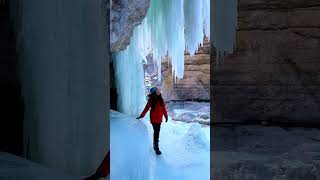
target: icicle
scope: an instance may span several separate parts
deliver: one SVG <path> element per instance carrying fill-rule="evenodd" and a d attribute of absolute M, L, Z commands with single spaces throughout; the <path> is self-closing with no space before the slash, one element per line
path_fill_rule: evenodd
<path fill-rule="evenodd" d="M 147 43 L 151 41 L 148 38 L 148 30 L 145 28 L 144 23 L 142 25 L 135 28 L 131 40 L 132 44 L 128 46 L 126 50 L 119 52 L 115 53 L 115 58 L 114 64 L 115 72 L 118 94 L 118 105 L 119 111 L 125 113 L 129 115 L 137 116 L 140 112 L 144 105 L 146 100 L 145 97 L 144 76 L 143 65 L 143 61 L 147 62 L 146 56 L 150 50 Z"/>
<path fill-rule="evenodd" d="M 185 25 L 185 29 L 186 43 L 187 49 L 191 56 L 195 55 L 194 54 L 197 49 L 198 44 L 199 44 L 204 41 L 203 40 L 203 23 L 204 25 L 203 17 L 202 0 L 185 0 L 184 5 Z"/>
<path fill-rule="evenodd" d="M 213 26 L 211 29 L 212 31 L 212 37 L 211 38 L 213 46 L 215 46 L 217 54 L 217 64 L 219 60 L 220 57 L 222 61 L 224 57 L 224 56 L 233 53 L 233 51 L 235 47 L 235 37 L 237 26 L 237 0 L 213 0 L 213 5 L 210 7 L 213 7 L 212 12 L 213 10 L 213 15 L 211 19 Z"/>
<path fill-rule="evenodd" d="M 146 61 L 147 53 L 152 53 L 154 62 L 156 62 L 158 82 L 161 82 L 161 63 L 164 58 L 168 58 L 168 62 L 171 66 L 173 84 L 176 83 L 178 79 L 182 79 L 184 75 L 184 56 L 186 49 L 192 57 L 197 50 L 199 46 L 203 42 L 204 36 L 209 37 L 210 27 L 210 0 L 152 0 L 147 15 L 142 24 L 136 27 L 130 40 L 130 44 L 125 51 L 116 53 L 115 68 L 117 81 L 125 81 L 117 83 L 117 88 L 119 92 L 119 107 L 120 111 L 131 115 L 136 114 L 140 107 L 135 105 L 144 101 L 141 99 L 130 99 L 132 95 L 135 97 L 139 96 L 144 97 L 140 92 L 144 92 L 143 87 L 143 69 L 142 60 Z M 133 68 L 134 70 L 129 70 Z"/>
<path fill-rule="evenodd" d="M 204 29 L 203 27 L 204 35 L 210 39 L 210 0 L 203 0 L 202 4 L 203 8 L 202 14 L 204 23 Z"/>

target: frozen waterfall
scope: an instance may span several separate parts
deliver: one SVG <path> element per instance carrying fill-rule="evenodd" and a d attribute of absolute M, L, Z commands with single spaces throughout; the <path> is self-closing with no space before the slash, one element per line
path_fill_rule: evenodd
<path fill-rule="evenodd" d="M 147 64 L 146 56 L 152 52 L 153 58 L 156 63 L 158 71 L 158 81 L 161 82 L 161 62 L 166 54 L 169 56 L 169 60 L 172 67 L 172 77 L 182 79 L 184 75 L 184 55 L 186 51 L 193 55 L 195 54 L 199 46 L 203 41 L 204 36 L 210 38 L 217 50 L 217 55 L 223 55 L 228 53 L 232 53 L 234 46 L 236 22 L 237 15 L 236 0 L 212 0 L 213 4 L 210 7 L 210 0 L 152 0 L 146 17 L 141 24 L 136 27 L 130 40 L 130 44 L 125 51 L 115 52 L 115 66 L 117 86 L 119 98 L 118 106 L 120 111 L 132 115 L 138 115 L 142 109 L 145 101 L 144 84 L 143 61 Z M 213 27 L 210 32 L 210 9 L 213 9 L 214 16 L 211 20 Z"/>

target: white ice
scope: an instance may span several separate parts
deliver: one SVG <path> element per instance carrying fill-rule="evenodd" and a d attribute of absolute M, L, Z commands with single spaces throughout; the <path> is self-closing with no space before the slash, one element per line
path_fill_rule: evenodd
<path fill-rule="evenodd" d="M 168 180 L 192 180 L 196 179 L 207 180 L 210 178 L 209 126 L 203 126 L 197 123 L 188 123 L 172 121 L 170 117 L 167 123 L 163 122 L 161 128 L 159 141 L 159 145 L 162 152 L 160 156 L 155 155 L 152 147 L 153 135 L 153 130 L 151 125 L 147 116 L 141 120 L 137 120 L 133 117 L 128 116 L 114 111 L 110 111 L 111 121 L 111 163 L 111 179 L 116 179 L 125 180 L 129 179 Z"/>
<path fill-rule="evenodd" d="M 10 14 L 17 45 L 17 73 L 19 77 L 24 104 L 23 134 L 24 150 L 24 156 L 33 161 L 77 175 L 87 175 L 95 171 L 108 151 L 109 139 L 107 131 L 109 126 L 106 110 L 109 102 L 109 91 L 108 84 L 109 74 L 108 35 L 105 30 L 108 26 L 104 16 L 103 1 L 99 0 L 27 0 L 10 0 Z"/>
<path fill-rule="evenodd" d="M 143 46 L 143 39 L 143 34 L 147 34 L 147 29 L 143 26 L 137 26 L 134 30 L 131 42 L 137 42 L 134 44 L 130 44 L 125 51 L 122 51 L 114 54 L 115 58 L 114 65 L 118 98 L 118 107 L 119 111 L 127 114 L 135 116 L 139 114 L 141 109 L 146 100 L 145 94 L 143 64 L 144 59 L 143 54 L 147 54 L 148 48 Z"/>
<path fill-rule="evenodd" d="M 114 111 L 110 111 L 110 160 L 111 164 L 110 168 L 110 180 L 148 180 L 149 178 L 150 156 L 148 138 L 148 133 L 147 129 L 145 125 L 134 118 L 124 114 Z"/>
<path fill-rule="evenodd" d="M 184 73 L 184 51 L 187 49 L 192 55 L 196 52 L 198 47 L 203 41 L 203 37 L 205 33 L 209 38 L 210 26 L 210 12 L 209 8 L 210 4 L 210 0 L 174 0 L 176 1 L 168 0 L 152 0 L 147 15 L 142 24 L 136 27 L 136 28 L 144 30 L 134 33 L 130 41 L 130 47 L 125 50 L 131 53 L 130 58 L 126 58 L 126 62 L 135 61 L 141 62 L 151 51 L 156 62 L 157 62 L 158 72 L 161 72 L 161 61 L 166 54 L 169 55 L 171 62 L 174 76 L 181 79 Z M 131 45 L 139 47 L 133 53 Z M 158 73 L 158 80 L 161 81 L 161 73 Z M 137 57 L 138 54 L 143 56 Z M 129 62 L 127 66 L 131 66 Z M 143 50 L 148 49 L 148 52 Z"/>
<path fill-rule="evenodd" d="M 192 55 L 196 52 L 198 47 L 203 41 L 204 34 L 209 37 L 210 27 L 210 0 L 152 0 L 146 17 L 141 24 L 136 27 L 130 40 L 130 44 L 124 51 L 114 52 L 114 66 L 116 77 L 116 84 L 118 92 L 118 108 L 120 112 L 132 115 L 138 115 L 138 111 L 145 102 L 143 74 L 143 62 L 147 63 L 146 56 L 152 53 L 153 59 L 156 63 L 158 71 L 158 81 L 161 82 L 161 62 L 166 54 L 169 56 L 169 60 L 172 66 L 172 72 L 174 79 L 182 79 L 184 75 L 184 54 L 186 49 Z"/>

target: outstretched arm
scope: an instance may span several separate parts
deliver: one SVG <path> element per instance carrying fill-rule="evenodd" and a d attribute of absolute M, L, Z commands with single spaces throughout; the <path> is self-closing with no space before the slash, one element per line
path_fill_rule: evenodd
<path fill-rule="evenodd" d="M 147 112 L 150 108 L 151 104 L 151 100 L 149 98 L 148 101 L 143 111 L 139 117 L 137 119 L 143 118 Z"/>

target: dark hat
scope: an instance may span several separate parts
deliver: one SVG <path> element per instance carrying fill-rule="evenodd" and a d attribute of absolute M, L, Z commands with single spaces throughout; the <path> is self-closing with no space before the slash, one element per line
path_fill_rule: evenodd
<path fill-rule="evenodd" d="M 157 91 L 157 87 L 152 87 L 150 90 L 151 95 L 152 94 L 156 92 Z"/>

